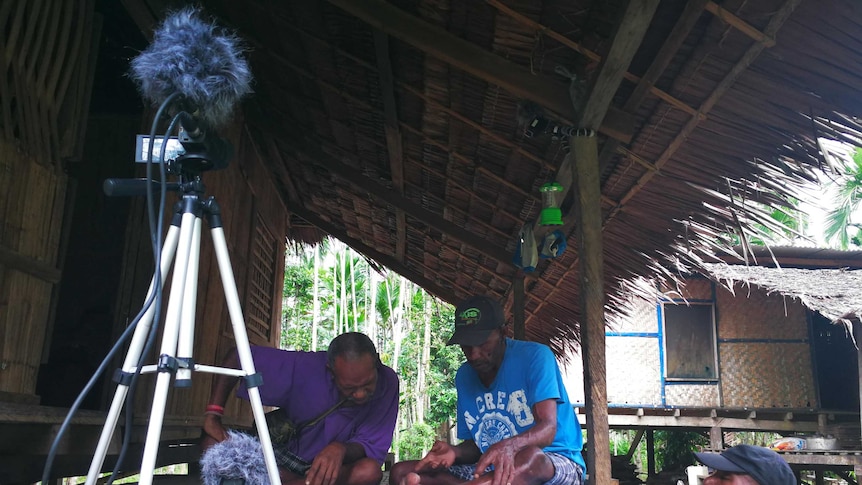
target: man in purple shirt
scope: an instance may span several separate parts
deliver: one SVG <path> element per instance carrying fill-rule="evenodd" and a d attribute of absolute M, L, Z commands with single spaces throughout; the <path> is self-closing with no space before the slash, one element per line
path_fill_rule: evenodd
<path fill-rule="evenodd" d="M 381 466 L 391 445 L 398 410 L 399 382 L 393 370 L 380 362 L 374 345 L 366 335 L 355 331 L 337 336 L 330 344 L 327 352 L 309 352 L 287 351 L 264 347 L 252 347 L 255 368 L 264 380 L 259 388 L 263 405 L 278 407 L 295 425 L 303 426 L 297 437 L 274 446 L 282 483 L 286 485 L 367 485 L 378 484 L 382 478 Z M 218 375 L 214 378 L 212 393 L 204 420 L 205 448 L 226 439 L 227 435 L 220 418 L 229 394 L 237 381 L 234 377 Z M 235 348 L 225 359 L 224 367 L 240 368 Z M 236 392 L 239 397 L 249 399 L 244 382 Z"/>

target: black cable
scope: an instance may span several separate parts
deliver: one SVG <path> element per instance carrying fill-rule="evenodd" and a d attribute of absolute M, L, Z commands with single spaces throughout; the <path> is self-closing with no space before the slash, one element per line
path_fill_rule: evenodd
<path fill-rule="evenodd" d="M 154 281 L 158 281 L 158 291 L 153 291 L 142 307 L 142 308 L 108 353 L 75 400 L 69 410 L 55 437 L 49 450 L 43 470 L 42 483 L 49 483 L 51 472 L 61 439 L 68 429 L 72 419 L 79 409 L 84 400 L 125 341 L 130 336 L 144 314 L 154 300 L 159 301 L 161 292 L 160 251 L 155 251 L 156 264 L 154 274 Z M 178 95 L 172 95 L 166 99 L 159 108 L 153 122 L 148 155 L 148 180 L 150 175 L 149 164 L 152 159 L 156 128 L 158 120 L 166 108 Z M 162 150 L 160 160 L 164 159 L 167 140 L 162 144 Z M 165 181 L 162 177 L 162 207 L 164 203 L 164 187 Z M 154 240 L 154 244 L 161 239 L 160 233 Z M 148 188 L 148 209 L 150 206 L 150 192 Z M 151 220 L 151 232 L 154 225 Z M 148 215 L 152 217 L 152 211 Z"/>
<path fill-rule="evenodd" d="M 152 157 L 148 156 L 147 186 L 148 210 L 156 269 L 153 281 L 156 311 L 154 313 L 147 340 L 139 357 L 134 373 L 131 378 L 126 398 L 125 429 L 122 445 L 107 485 L 111 485 L 118 477 L 122 465 L 130 445 L 133 424 L 135 395 L 138 381 L 144 361 L 151 351 L 158 333 L 160 314 L 162 303 L 161 256 L 164 213 L 166 194 L 166 180 L 165 155 L 167 145 L 181 115 L 177 113 L 171 121 L 165 133 L 159 158 L 160 176 L 160 193 L 158 218 L 154 219 L 152 201 L 151 166 Z M 154 130 L 150 139 L 155 140 Z"/>

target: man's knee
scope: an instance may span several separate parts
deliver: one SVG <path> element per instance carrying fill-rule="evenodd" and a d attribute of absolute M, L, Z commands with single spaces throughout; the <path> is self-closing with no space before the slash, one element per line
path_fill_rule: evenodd
<path fill-rule="evenodd" d="M 553 478 L 555 470 L 552 462 L 544 452 L 538 447 L 532 446 L 523 449 L 516 454 L 515 460 L 516 472 L 529 474 L 525 483 L 542 483 Z"/>
<path fill-rule="evenodd" d="M 376 460 L 369 458 L 363 458 L 351 464 L 350 463 L 349 482 L 350 485 L 376 485 L 380 483 L 382 479 L 382 473 L 381 466 Z"/>

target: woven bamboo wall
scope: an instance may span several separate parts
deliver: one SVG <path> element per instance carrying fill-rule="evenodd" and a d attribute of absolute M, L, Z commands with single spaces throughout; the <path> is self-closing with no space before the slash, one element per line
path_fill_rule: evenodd
<path fill-rule="evenodd" d="M 629 317 L 612 322 L 607 339 L 607 381 L 609 402 L 614 405 L 652 405 L 714 407 L 812 407 L 817 406 L 813 375 L 806 309 L 798 303 L 745 286 L 737 286 L 734 293 L 720 287 L 714 287 L 711 281 L 701 278 L 688 279 L 685 287 L 677 289 L 663 288 L 661 295 L 671 298 L 715 302 L 720 374 L 718 382 L 696 383 L 672 383 L 663 381 L 661 373 L 661 330 L 655 302 L 637 300 L 630 302 Z M 582 382 L 575 377 L 569 386 L 570 393 L 583 401 Z M 577 376 L 575 367 L 569 366 L 568 375 Z"/>
<path fill-rule="evenodd" d="M 67 178 L 49 165 L 41 164 L 37 160 L 22 153 L 13 144 L 0 140 L 0 205 L 0 310 L 0 391 L 21 394 L 35 395 L 36 376 L 40 363 L 51 304 L 52 291 L 60 276 L 57 265 L 61 223 L 63 209 Z"/>
<path fill-rule="evenodd" d="M 682 407 L 686 406 L 699 407 L 718 407 L 720 398 L 718 385 L 712 384 L 686 384 L 670 383 L 665 386 L 665 401 L 668 406 L 673 406 Z"/>
<path fill-rule="evenodd" d="M 722 287 L 716 288 L 716 300 L 718 307 L 718 339 L 808 339 L 808 331 L 805 308 L 797 302 L 776 294 L 768 295 L 761 289 L 740 284 L 735 284 L 735 295 Z"/>
<path fill-rule="evenodd" d="M 717 289 L 719 353 L 722 391 L 725 406 L 784 407 L 816 407 L 817 405 L 805 307 L 797 302 L 777 295 L 767 295 L 765 291 L 752 287 L 737 285 L 735 289 L 737 296 L 722 288 Z"/>
<path fill-rule="evenodd" d="M 93 14 L 93 1 L 67 2 L 60 0 L 41 2 L 14 0 L 4 2 L 0 12 L 0 24 L 5 27 L 0 35 L 0 128 L 0 303 L 0 391 L 35 396 L 36 373 L 41 362 L 45 335 L 49 325 L 54 287 L 59 280 L 58 260 L 67 178 L 62 169 L 63 160 L 80 158 L 95 61 L 94 41 L 99 37 L 100 24 Z"/>
<path fill-rule="evenodd" d="M 644 405 L 661 403 L 661 378 L 659 356 L 659 342 L 657 338 L 640 337 L 607 337 L 607 390 L 609 402 L 616 404 Z"/>

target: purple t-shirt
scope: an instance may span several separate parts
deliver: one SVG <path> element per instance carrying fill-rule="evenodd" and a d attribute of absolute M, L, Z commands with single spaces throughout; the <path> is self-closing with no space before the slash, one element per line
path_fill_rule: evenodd
<path fill-rule="evenodd" d="M 262 403 L 267 406 L 281 407 L 295 424 L 302 424 L 311 421 L 341 400 L 331 372 L 326 369 L 327 357 L 325 352 L 286 351 L 274 348 L 253 346 L 251 350 L 256 371 L 263 376 L 263 384 L 259 387 Z M 382 464 L 391 445 L 397 416 L 399 397 L 399 382 L 394 370 L 382 364 L 378 368 L 378 380 L 374 394 L 368 402 L 358 406 L 342 406 L 312 427 L 303 429 L 297 442 L 290 450 L 309 463 L 330 442 L 355 443 L 362 445 L 366 455 Z M 248 392 L 242 380 L 237 392 L 238 397 L 248 400 Z"/>

